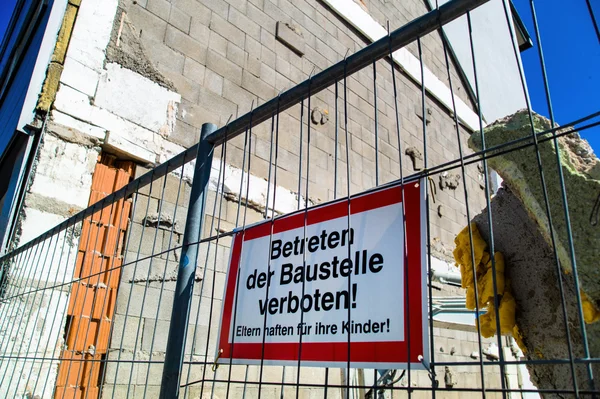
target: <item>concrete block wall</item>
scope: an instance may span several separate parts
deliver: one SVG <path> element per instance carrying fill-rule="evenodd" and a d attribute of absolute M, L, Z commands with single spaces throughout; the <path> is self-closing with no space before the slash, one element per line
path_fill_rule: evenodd
<path fill-rule="evenodd" d="M 315 0 L 292 2 L 281 0 L 228 1 L 222 0 L 208 2 L 149 0 L 145 2 L 121 0 L 119 4 L 137 30 L 150 59 L 164 76 L 171 80 L 182 97 L 174 133 L 167 138 L 185 147 L 193 143 L 202 122 L 213 122 L 219 125 L 248 111 L 253 101 L 255 105 L 275 97 L 277 93 L 305 80 L 313 70 L 319 71 L 342 59 L 348 51 L 353 52 L 367 45 L 362 37 L 330 10 Z M 370 67 L 348 78 L 348 109 L 349 159 L 347 163 L 343 108 L 343 83 L 339 85 L 339 127 L 337 193 L 334 193 L 335 145 L 335 97 L 333 87 L 313 97 L 311 106 L 329 112 L 329 122 L 311 126 L 311 141 L 308 197 L 318 202 L 346 194 L 346 167 L 350 165 L 350 192 L 356 193 L 375 186 L 375 133 L 373 73 Z M 392 78 L 389 62 L 377 62 L 378 141 L 378 161 L 379 183 L 385 183 L 400 178 L 400 159 L 397 136 Z M 300 141 L 300 106 L 279 115 L 278 185 L 294 191 L 298 190 L 300 153 L 303 155 L 302 190 L 305 186 L 307 150 L 307 125 L 303 126 L 302 148 Z M 458 141 L 453 121 L 448 110 L 429 95 L 427 105 L 429 112 L 427 130 L 427 162 L 430 167 L 458 158 Z M 439 256 L 447 256 L 455 235 L 467 223 L 462 186 L 455 190 L 437 189 L 436 203 L 431 204 L 431 214 L 436 214 L 441 203 L 447 211 L 443 217 L 432 218 L 432 236 L 440 244 L 434 248 Z M 398 99 L 402 153 L 410 146 L 414 146 L 424 154 L 421 112 L 421 88 L 397 69 Z M 385 24 L 384 15 L 395 15 L 392 29 L 426 12 L 425 2 L 415 0 L 395 5 L 374 1 L 365 5 L 368 11 L 380 24 Z M 253 129 L 252 175 L 267 177 L 270 152 L 270 122 Z M 440 34 L 434 33 L 423 38 L 424 63 L 442 82 L 448 82 Z M 301 56 L 276 39 L 276 22 L 288 23 L 302 33 L 305 53 Z M 470 194 L 472 211 L 480 210 L 485 202 L 478 169 L 467 167 L 466 183 Z M 243 137 L 238 137 L 228 144 L 227 162 L 239 168 L 242 161 Z M 470 103 L 455 68 L 451 64 L 452 83 L 459 98 Z M 403 174 L 414 173 L 410 158 L 402 154 Z M 464 153 L 468 153 L 466 142 L 469 133 L 460 127 L 460 138 Z M 308 118 L 311 110 L 305 110 L 304 117 Z"/>

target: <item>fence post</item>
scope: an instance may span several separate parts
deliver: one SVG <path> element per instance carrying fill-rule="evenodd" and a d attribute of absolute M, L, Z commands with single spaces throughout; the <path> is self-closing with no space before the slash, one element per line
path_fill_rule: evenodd
<path fill-rule="evenodd" d="M 196 262 L 201 234 L 204 209 L 207 195 L 206 190 L 210 175 L 214 145 L 206 140 L 207 136 L 216 130 L 216 125 L 206 122 L 202 127 L 196 160 L 193 180 L 180 259 L 174 299 L 171 317 L 161 385 L 160 398 L 165 399 L 178 398 L 180 377 L 184 358 L 185 340 L 187 333 L 195 276 Z"/>

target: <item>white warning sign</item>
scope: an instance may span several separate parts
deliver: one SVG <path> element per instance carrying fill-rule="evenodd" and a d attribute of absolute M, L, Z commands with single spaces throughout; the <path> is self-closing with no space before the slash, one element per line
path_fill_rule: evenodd
<path fill-rule="evenodd" d="M 412 367 L 420 367 L 419 356 L 428 359 L 425 303 L 425 273 L 424 206 L 422 186 L 414 184 L 393 187 L 303 211 L 247 228 L 235 234 L 224 299 L 219 346 L 221 363 L 247 364 L 258 363 L 263 357 L 265 364 L 299 364 L 346 367 L 349 358 L 352 367 L 405 367 L 409 361 Z"/>

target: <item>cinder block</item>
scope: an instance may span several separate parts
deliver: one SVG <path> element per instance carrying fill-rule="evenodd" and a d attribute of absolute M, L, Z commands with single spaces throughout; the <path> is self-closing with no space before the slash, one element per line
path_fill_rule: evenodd
<path fill-rule="evenodd" d="M 149 275 L 152 275 L 149 270 L 150 266 L 150 259 L 142 259 L 138 261 L 138 256 L 137 252 L 127 252 L 125 256 L 125 265 L 122 269 L 122 282 L 142 281 L 148 278 Z"/>
<path fill-rule="evenodd" d="M 141 334 L 138 336 L 138 328 L 140 321 L 142 325 L 139 327 L 143 329 L 143 322 L 139 317 L 131 316 L 125 317 L 122 315 L 118 315 L 114 317 L 114 325 L 110 345 L 110 349 L 120 349 L 139 350 L 141 346 Z"/>
<path fill-rule="evenodd" d="M 276 38 L 285 45 L 300 56 L 304 55 L 305 51 L 305 42 L 301 32 L 300 28 L 294 25 L 281 21 L 277 21 L 276 30 Z"/>
<path fill-rule="evenodd" d="M 188 14 L 180 10 L 176 6 L 171 6 L 170 14 L 168 20 L 169 23 L 178 29 L 185 33 L 189 33 L 191 18 Z"/>
<path fill-rule="evenodd" d="M 128 399 L 131 394 L 135 392 L 135 387 L 133 386 L 129 387 L 129 385 L 114 385 L 107 383 L 109 381 L 105 375 L 105 380 L 106 384 L 102 388 L 102 397 L 105 398 L 124 399 Z"/>
<path fill-rule="evenodd" d="M 220 16 L 222 18 L 227 18 L 229 7 L 229 6 L 225 1 L 221 0 L 203 0 L 203 4 L 214 12 L 213 14 Z"/>
<path fill-rule="evenodd" d="M 223 86 L 224 78 L 211 70 L 212 69 L 207 69 L 205 74 L 204 85 L 205 88 L 218 95 L 223 95 Z"/>
<path fill-rule="evenodd" d="M 165 44 L 171 48 L 178 51 L 184 55 L 192 58 L 202 64 L 206 63 L 206 54 L 208 47 L 175 28 L 171 26 L 168 26 L 166 31 Z"/>
<path fill-rule="evenodd" d="M 202 3 L 195 0 L 176 0 L 172 1 L 173 5 L 184 13 L 192 18 L 192 23 L 197 22 L 203 24 L 207 26 L 209 24 L 211 15 L 211 10 Z"/>
<path fill-rule="evenodd" d="M 153 227 L 145 227 L 137 223 L 133 223 L 130 228 L 129 238 L 128 251 L 133 252 L 139 252 L 140 257 L 156 254 L 162 251 L 163 230 Z"/>
<path fill-rule="evenodd" d="M 169 79 L 170 79 L 175 86 L 177 92 L 184 98 L 188 100 L 193 102 L 197 101 L 200 85 L 199 83 L 191 80 L 181 75 L 181 72 L 174 72 L 167 70 L 163 70 L 162 73 Z M 186 61 L 191 58 L 186 57 Z M 172 134 L 169 137 L 171 140 Z M 185 70 L 185 63 L 184 68 Z"/>
<path fill-rule="evenodd" d="M 261 61 L 272 68 L 276 68 L 276 56 L 275 52 L 266 47 L 267 46 L 262 45 L 261 50 Z"/>
<path fill-rule="evenodd" d="M 170 70 L 174 72 L 182 73 L 185 57 L 181 51 L 176 51 L 162 43 L 162 37 L 160 42 L 151 42 L 146 45 L 145 48 L 149 55 L 149 57 L 155 63 L 159 70 Z M 165 31 L 166 29 L 166 22 L 165 24 Z M 201 54 L 198 55 L 200 59 Z"/>
<path fill-rule="evenodd" d="M 148 0 L 146 7 L 146 9 L 154 14 L 160 18 L 166 21 L 169 19 L 171 4 L 166 0 Z"/>
<path fill-rule="evenodd" d="M 229 22 L 225 19 L 215 13 L 213 13 L 210 24 L 210 29 L 214 31 L 239 47 L 243 47 L 245 39 L 245 33 Z M 215 0 L 207 0 L 210 1 L 217 1 Z"/>
<path fill-rule="evenodd" d="M 204 82 L 205 66 L 199 63 L 191 58 L 187 57 L 184 64 L 183 75 L 189 79 L 199 84 Z"/>
<path fill-rule="evenodd" d="M 210 69 L 233 82 L 239 86 L 242 82 L 242 68 L 226 58 L 219 54 L 209 49 L 207 57 L 206 66 Z"/>
<path fill-rule="evenodd" d="M 214 31 L 210 31 L 209 42 L 209 49 L 210 49 L 225 57 L 226 57 L 227 47 L 228 40 L 223 37 Z"/>
<path fill-rule="evenodd" d="M 191 147 L 198 142 L 200 135 L 200 131 L 196 128 L 180 120 L 178 120 L 175 126 L 175 131 L 169 136 L 169 140 L 173 142 L 181 145 L 187 148 Z"/>
<path fill-rule="evenodd" d="M 253 57 L 257 59 L 260 57 L 261 46 L 260 41 L 260 37 L 257 39 L 252 38 L 250 35 L 246 35 L 245 45 L 244 46 L 244 50 L 248 53 L 250 57 Z"/>
<path fill-rule="evenodd" d="M 244 14 L 246 13 L 248 1 L 246 0 L 227 0 L 227 3 L 229 3 L 231 7 L 230 6 L 230 10 L 232 7 L 238 10 L 242 13 Z"/>
<path fill-rule="evenodd" d="M 264 82 L 273 86 L 276 86 L 277 78 L 277 73 L 274 68 L 271 67 L 264 63 L 260 63 L 260 71 L 259 78 Z"/>
<path fill-rule="evenodd" d="M 246 15 L 252 20 L 258 24 L 264 30 L 268 31 L 273 36 L 276 30 L 276 20 L 262 11 L 263 7 L 258 7 L 252 4 L 247 5 Z"/>
<path fill-rule="evenodd" d="M 197 40 L 201 43 L 205 45 L 209 45 L 210 31 L 207 23 L 202 22 L 197 19 L 192 17 L 190 24 L 189 34 L 193 38 Z"/>
<path fill-rule="evenodd" d="M 137 375 L 138 363 L 131 362 L 133 359 L 133 353 L 129 351 L 125 351 L 111 350 L 108 357 L 111 360 L 123 360 L 122 362 L 112 361 L 107 362 L 106 365 L 105 381 L 109 384 L 124 384 L 126 387 L 131 384 L 135 384 L 135 376 Z M 132 385 L 129 394 L 133 393 L 134 385 Z"/>
<path fill-rule="evenodd" d="M 261 39 L 260 38 L 260 26 L 234 7 L 230 7 L 228 17 L 228 21 L 235 26 L 240 28 L 243 32 L 257 40 Z"/>
<path fill-rule="evenodd" d="M 141 304 L 139 300 L 134 300 L 134 298 L 140 298 L 143 293 L 143 287 L 136 284 L 127 283 L 123 280 L 118 291 L 116 306 L 116 315 L 122 315 L 125 317 L 129 317 L 130 315 L 139 317 L 141 312 Z"/>
<path fill-rule="evenodd" d="M 244 70 L 242 76 L 242 87 L 252 93 L 257 95 L 264 100 L 268 100 L 275 96 L 276 92 L 274 88 L 270 85 L 266 83 Z"/>
<path fill-rule="evenodd" d="M 244 67 L 246 63 L 247 54 L 242 48 L 238 47 L 229 41 L 227 48 L 227 58 L 239 66 Z"/>
<path fill-rule="evenodd" d="M 166 349 L 167 341 L 169 330 L 169 321 L 150 319 L 145 319 L 144 324 L 142 340 L 142 350 L 147 351 L 164 352 Z"/>
<path fill-rule="evenodd" d="M 143 354 L 139 357 L 145 360 L 152 361 L 152 363 L 140 363 L 138 369 L 136 382 L 139 384 L 148 386 L 147 397 L 158 397 L 158 392 L 156 396 L 151 396 L 154 388 L 159 387 L 162 379 L 163 364 L 157 362 L 164 362 L 164 354 L 156 352 L 150 354 Z M 141 394 L 141 390 L 137 390 Z"/>
<path fill-rule="evenodd" d="M 151 399 L 158 399 L 160 396 L 160 385 L 146 385 L 144 382 L 140 382 L 141 385 L 137 386 L 134 394 L 132 399 L 144 399 L 146 398 Z M 160 367 L 161 373 L 162 377 L 162 367 Z M 150 382 L 160 381 L 160 379 L 156 380 Z M 161 365 L 154 365 L 157 366 L 163 366 Z M 157 368 L 156 366 L 152 369 Z"/>

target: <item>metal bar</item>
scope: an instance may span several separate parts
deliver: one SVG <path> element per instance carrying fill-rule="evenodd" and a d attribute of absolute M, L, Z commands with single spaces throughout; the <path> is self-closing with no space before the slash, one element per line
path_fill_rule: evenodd
<path fill-rule="evenodd" d="M 378 117 L 377 94 L 377 73 L 376 62 L 374 59 L 373 64 L 373 83 L 374 105 L 374 133 L 375 163 L 375 185 L 378 186 L 379 184 L 379 151 L 378 144 L 379 140 L 378 129 Z"/>
<path fill-rule="evenodd" d="M 244 177 L 246 161 L 246 150 L 248 149 L 248 174 L 246 186 L 247 187 L 245 196 L 246 200 L 244 206 L 244 212 L 240 234 L 244 235 L 246 227 L 246 220 L 248 205 L 249 186 L 251 170 L 250 172 L 251 160 L 251 127 L 249 126 L 245 134 L 242 165 L 242 175 L 241 175 L 237 210 L 236 215 L 235 230 L 239 227 L 240 212 L 244 181 Z M 239 287 L 240 279 L 240 274 L 238 274 L 236 281 L 236 292 L 233 309 L 233 331 L 235 331 L 236 323 Z M 231 377 L 233 365 L 233 356 L 230 356 L 228 374 L 228 380 L 231 380 Z M 229 398 L 230 388 L 230 384 L 228 381 L 226 391 L 226 398 Z M 235 341 L 235 333 L 232 338 L 231 347 L 231 352 L 233 352 Z M 249 366 L 246 365 L 245 375 L 247 380 Z M 252 110 L 254 104 L 252 104 Z"/>
<path fill-rule="evenodd" d="M 600 42 L 600 29 L 590 0 L 586 0 L 587 7 L 589 12 L 592 23 L 594 27 L 595 32 L 599 42 Z"/>
<path fill-rule="evenodd" d="M 568 317 L 561 268 L 558 257 L 554 235 L 554 229 L 551 227 L 557 279 L 561 301 L 563 320 L 570 362 L 570 370 L 573 381 L 574 392 L 577 397 L 579 393 L 579 388 L 576 375 L 571 335 L 568 323 Z M 530 7 L 536 36 L 538 53 L 542 74 L 550 119 L 552 128 L 556 127 L 550 92 L 543 51 L 536 12 L 533 0 L 530 0 Z M 556 151 L 557 168 L 560 182 L 564 182 L 561 160 L 560 148 L 555 134 L 554 135 L 553 143 Z M 572 235 L 570 229 L 570 222 L 568 210 L 568 202 L 565 189 L 562 189 L 562 197 L 563 207 L 565 214 L 566 225 L 571 243 L 572 241 Z M 549 220 L 550 226 L 552 226 L 550 209 L 548 209 Z M 534 127 L 532 123 L 532 133 L 535 135 Z M 526 94 L 526 101 L 530 106 L 528 97 Z M 532 109 L 529 105 L 528 110 Z"/>
<path fill-rule="evenodd" d="M 450 69 L 450 64 L 445 40 L 443 43 L 444 56 L 450 91 L 452 94 L 452 101 L 453 119 L 455 124 L 461 171 L 464 194 L 465 207 L 466 213 L 466 218 L 469 235 L 469 240 L 471 260 L 472 264 L 475 265 L 475 255 L 473 243 L 473 232 L 471 224 L 471 213 L 469 207 L 469 199 L 466 181 L 466 172 L 462 144 L 460 134 L 460 127 L 458 123 L 455 100 Z M 482 338 L 480 334 L 477 334 L 478 342 L 478 353 L 482 393 L 482 397 L 485 399 L 485 375 L 483 366 L 482 345 Z M 476 314 L 479 315 L 480 311 L 479 301 L 475 300 L 475 306 Z M 474 286 L 475 298 L 479 298 L 479 289 L 476 283 Z M 476 317 L 475 320 L 477 331 L 480 331 L 480 324 L 479 317 Z M 472 268 L 473 281 L 476 281 L 476 273 L 475 268 Z M 433 298 L 430 297 L 430 304 L 432 305 Z M 429 296 L 433 295 L 430 289 Z M 430 313 L 433 311 L 430 307 Z"/>
<path fill-rule="evenodd" d="M 499 313 L 499 304 L 497 278 L 497 272 L 495 256 L 495 246 L 492 218 L 489 178 L 489 172 L 487 162 L 484 158 L 483 166 L 485 193 L 487 213 L 488 229 L 490 238 L 488 245 L 490 250 L 493 290 L 494 295 L 493 302 L 495 310 L 495 323 L 497 334 L 497 343 L 499 350 L 499 368 L 503 399 L 506 399 L 506 377 L 504 367 L 504 353 L 501 338 L 501 333 Z M 485 134 L 482 122 L 483 118 L 481 106 L 481 101 L 477 69 L 477 64 L 475 54 L 471 18 L 469 13 L 467 13 L 467 19 L 471 57 L 473 64 L 473 70 L 475 87 L 477 102 L 477 106 L 482 146 L 485 150 Z"/>
<path fill-rule="evenodd" d="M 179 397 L 179 383 L 184 355 L 185 345 L 194 280 L 195 264 L 190 265 L 190 259 L 196 260 L 198 253 L 199 241 L 202 225 L 203 213 L 206 200 L 206 187 L 209 181 L 214 147 L 207 139 L 208 135 L 216 130 L 216 125 L 207 123 L 202 126 L 199 145 L 196 146 L 197 152 L 194 176 L 184 234 L 182 248 L 170 325 L 160 392 L 160 397 L 164 399 Z"/>

